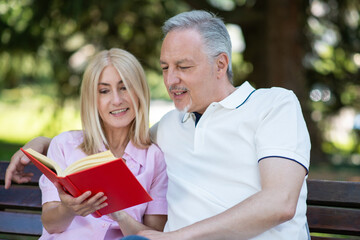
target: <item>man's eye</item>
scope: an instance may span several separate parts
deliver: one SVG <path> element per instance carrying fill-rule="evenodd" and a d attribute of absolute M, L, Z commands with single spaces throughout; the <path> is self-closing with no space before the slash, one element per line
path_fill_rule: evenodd
<path fill-rule="evenodd" d="M 168 69 L 168 66 L 164 67 L 162 67 L 162 69 L 163 71 Z"/>
<path fill-rule="evenodd" d="M 183 70 L 188 69 L 191 67 L 189 66 L 180 66 L 179 68 Z"/>

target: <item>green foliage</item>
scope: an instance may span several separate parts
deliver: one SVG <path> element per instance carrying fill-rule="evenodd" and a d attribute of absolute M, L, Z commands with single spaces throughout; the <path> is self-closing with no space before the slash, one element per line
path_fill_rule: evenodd
<path fill-rule="evenodd" d="M 0 115 L 0 125 L 3 130 L 0 133 L 0 140 L 2 140 L 13 143 L 24 143 L 31 139 L 40 135 L 52 137 L 64 131 L 69 130 L 80 129 L 81 127 L 78 104 L 74 103 L 73 100 L 69 100 L 64 103 L 62 108 L 59 108 L 57 103 L 53 96 L 56 91 L 53 86 L 36 86 L 34 85 L 30 87 L 29 86 L 21 87 L 10 90 L 4 90 L 2 95 L 0 98 L 0 107 L 5 114 Z"/>
<path fill-rule="evenodd" d="M 146 70 L 159 71 L 158 59 L 162 35 L 161 27 L 165 19 L 181 11 L 188 9 L 186 5 L 175 0 L 156 0 L 88 1 L 79 0 L 69 1 L 56 0 L 52 1 L 42 0 L 20 0 L 16 1 L 0 1 L 0 88 L 13 88 L 25 83 L 56 83 L 57 95 L 60 99 L 77 96 L 81 77 L 85 67 L 90 57 L 100 50 L 115 47 L 126 49 L 135 55 L 143 65 Z M 159 92 L 159 96 L 153 95 L 154 98 L 162 97 L 163 93 L 156 90 L 154 94 Z M 151 86 L 162 84 L 157 77 L 156 83 Z"/>
<path fill-rule="evenodd" d="M 321 118 L 317 119 L 318 124 L 325 136 L 325 140 L 323 144 L 323 151 L 329 154 L 339 154 L 343 156 L 344 163 L 353 156 L 359 156 L 359 140 L 360 136 L 358 131 L 348 129 L 346 134 L 340 139 L 336 139 L 328 133 L 337 127 L 333 120 L 336 115 L 342 113 L 344 109 L 353 109 L 355 116 L 360 110 L 360 95 L 359 91 L 360 83 L 360 60 L 359 56 L 360 48 L 360 2 L 355 0 L 330 1 L 320 0 L 315 0 L 311 2 L 307 26 L 307 33 L 311 49 L 308 53 L 306 59 L 306 63 L 308 79 L 313 89 L 327 89 L 331 97 L 324 101 L 313 102 L 313 108 Z M 337 124 L 345 124 L 343 122 Z"/>

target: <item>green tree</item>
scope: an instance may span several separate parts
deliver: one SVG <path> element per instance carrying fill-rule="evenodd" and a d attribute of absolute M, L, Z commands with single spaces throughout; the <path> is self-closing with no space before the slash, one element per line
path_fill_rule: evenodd
<path fill-rule="evenodd" d="M 55 82 L 57 86 L 59 99 L 77 95 L 81 76 L 88 59 L 97 51 L 114 47 L 126 49 L 135 55 L 141 62 L 146 70 L 158 70 L 158 59 L 161 36 L 161 26 L 164 20 L 177 13 L 188 9 L 185 4 L 174 0 L 132 0 L 112 1 L 108 0 L 98 1 L 92 0 L 88 1 L 80 0 L 68 1 L 56 0 L 52 1 L 40 0 L 23 0 L 13 1 L 1 0 L 0 5 L 0 62 L 1 70 L 0 86 L 4 88 L 13 88 L 22 83 L 38 83 Z"/>

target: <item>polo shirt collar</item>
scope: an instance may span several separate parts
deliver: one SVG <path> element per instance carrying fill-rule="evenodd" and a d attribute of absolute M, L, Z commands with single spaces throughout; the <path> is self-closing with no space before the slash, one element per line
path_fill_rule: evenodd
<path fill-rule="evenodd" d="M 251 86 L 249 82 L 245 81 L 241 86 L 237 87 L 235 91 L 227 97 L 218 103 L 225 108 L 232 109 L 236 109 L 243 105 L 255 90 L 255 88 Z M 195 121 L 201 117 L 196 117 L 195 113 L 185 113 L 182 118 L 182 123 L 184 123 L 190 118 L 191 118 Z"/>
<path fill-rule="evenodd" d="M 231 94 L 227 97 L 221 101 L 218 103 L 225 108 L 231 109 L 235 109 L 238 108 L 243 105 L 255 90 L 249 83 L 250 82 L 245 81 L 241 86 L 237 87 L 237 89 Z"/>

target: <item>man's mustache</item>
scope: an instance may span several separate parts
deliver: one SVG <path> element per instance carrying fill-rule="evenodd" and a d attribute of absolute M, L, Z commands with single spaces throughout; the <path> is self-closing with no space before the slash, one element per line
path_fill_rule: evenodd
<path fill-rule="evenodd" d="M 179 86 L 175 86 L 173 85 L 168 88 L 168 89 L 170 92 L 173 91 L 187 91 L 189 90 L 185 87 Z"/>

